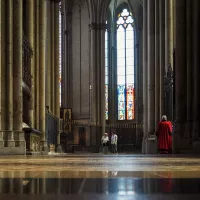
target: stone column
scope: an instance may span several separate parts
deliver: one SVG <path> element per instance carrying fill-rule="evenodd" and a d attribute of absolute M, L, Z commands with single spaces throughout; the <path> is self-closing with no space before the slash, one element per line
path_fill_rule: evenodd
<path fill-rule="evenodd" d="M 102 128 L 101 133 L 102 131 L 102 136 L 105 132 L 105 127 L 106 123 L 105 114 L 105 36 L 106 24 L 102 23 L 100 26 L 100 37 L 101 35 L 100 54 L 101 62 L 100 67 L 101 71 L 100 69 L 101 79 L 100 78 L 101 91 L 101 107 L 100 112 Z"/>
<path fill-rule="evenodd" d="M 5 8 L 5 0 L 1 0 L 0 3 L 0 54 L 1 52 L 0 61 L 0 121 L 0 148 L 3 148 L 4 146 L 4 134 L 6 127 L 5 128 L 6 111 L 5 109 L 6 105 L 5 101 L 6 97 L 6 86 L 5 82 L 6 76 L 5 72 L 6 66 L 5 56 L 6 54 L 5 50 L 6 46 L 5 35 L 6 37 L 6 27 Z"/>
<path fill-rule="evenodd" d="M 23 2 L 20 0 L 16 0 L 14 1 L 13 2 L 13 12 L 14 14 L 13 19 L 14 28 L 13 26 L 14 32 L 13 30 L 14 36 L 13 54 L 14 52 L 13 59 L 14 64 L 13 71 L 13 86 L 14 90 L 13 95 L 13 107 L 14 111 L 13 116 L 13 126 L 15 133 L 16 138 L 19 142 L 20 152 L 17 153 L 25 153 L 25 146 L 24 133 L 22 130 L 22 122 L 23 106 L 22 101 L 23 103 L 22 82 L 22 46 L 23 26 L 23 16 L 22 18 L 23 10 Z"/>
<path fill-rule="evenodd" d="M 46 27 L 47 25 L 46 38 L 46 70 L 46 80 L 45 97 L 45 104 L 49 111 L 51 111 L 51 95 L 52 97 L 51 90 L 51 21 L 52 23 L 51 16 L 51 2 L 49 1 L 48 0 L 46 5 L 47 7 L 47 8 Z"/>
<path fill-rule="evenodd" d="M 193 139 L 195 139 L 200 138 L 200 126 L 200 117 L 198 109 L 200 109 L 200 93 L 199 95 L 200 89 L 200 80 L 199 82 L 200 76 L 200 72 L 199 68 L 200 64 L 200 54 L 199 56 L 200 48 L 200 37 L 199 39 L 200 29 L 199 25 L 200 21 L 200 16 L 199 12 L 200 8 L 200 3 L 198 0 L 194 0 L 192 1 L 193 3 L 193 60 L 194 66 L 193 75 L 192 80 L 193 78 L 193 85 L 194 89 L 193 94 L 194 98 L 193 99 L 193 121 L 194 119 L 193 126 Z"/>
<path fill-rule="evenodd" d="M 144 126 L 143 133 L 143 145 L 142 152 L 144 153 L 146 152 L 145 147 L 145 139 L 147 135 L 148 125 L 147 126 L 148 120 L 147 112 L 148 110 L 147 90 L 148 81 L 147 70 L 147 65 L 148 61 L 147 50 L 148 45 L 147 40 L 147 0 L 143 0 L 143 122 Z"/>
<path fill-rule="evenodd" d="M 91 102 L 92 106 L 92 111 L 91 113 L 92 121 L 98 125 L 102 127 L 98 127 L 96 131 L 96 143 L 97 151 L 99 151 L 100 141 L 101 135 L 104 133 L 105 129 L 105 42 L 105 30 L 106 24 L 104 23 L 99 23 L 93 22 L 95 23 L 90 24 L 91 32 L 91 87 L 92 85 L 91 92 L 92 98 Z"/>
<path fill-rule="evenodd" d="M 90 58 L 91 70 L 91 101 L 91 118 L 93 123 L 97 123 L 96 114 L 96 96 L 97 93 L 96 88 L 97 83 L 96 82 L 96 75 L 95 70 L 96 62 L 95 58 L 96 52 L 96 47 L 95 34 L 96 36 L 95 24 L 93 23 L 91 24 L 90 25 L 90 29 L 91 35 L 90 33 L 91 39 L 91 54 Z"/>
<path fill-rule="evenodd" d="M 164 82 L 165 64 L 165 2 L 163 1 L 159 1 L 159 21 L 160 43 L 160 49 L 159 47 L 160 52 L 159 57 L 160 55 L 159 73 L 160 73 L 159 77 L 160 79 L 159 84 L 160 82 L 160 90 L 159 95 L 160 93 L 159 100 L 159 107 L 160 105 L 159 112 L 160 112 L 159 114 L 160 118 L 164 113 Z"/>
<path fill-rule="evenodd" d="M 160 95 L 160 30 L 159 25 L 160 27 L 159 18 L 159 4 L 160 0 L 155 0 L 155 123 L 155 130 L 157 129 L 157 125 L 160 119 L 160 107 L 159 103 Z"/>
<path fill-rule="evenodd" d="M 40 0 L 36 0 L 35 3 L 35 22 L 36 20 L 35 29 L 35 125 L 36 129 L 40 130 L 39 123 L 39 114 L 40 116 L 39 109 L 40 108 L 39 101 L 39 91 L 40 85 L 39 80 L 39 76 L 40 58 L 40 54 L 39 49 L 40 51 L 39 45 L 40 47 L 39 31 L 40 27 L 39 20 L 39 4 Z"/>
<path fill-rule="evenodd" d="M 46 133 L 45 125 L 46 123 L 45 103 L 45 80 L 46 60 L 45 58 L 46 54 L 46 50 L 45 46 L 46 38 L 46 0 L 40 0 L 39 3 L 39 18 L 40 16 L 39 23 L 39 43 L 40 41 L 39 48 L 39 92 L 39 116 L 39 128 L 42 133 L 41 142 L 41 151 L 47 152 Z"/>
<path fill-rule="evenodd" d="M 169 58 L 170 53 L 168 52 L 170 52 L 169 49 L 169 0 L 165 0 L 165 65 L 164 70 L 165 68 L 165 73 L 167 72 L 170 61 Z"/>
<path fill-rule="evenodd" d="M 54 4 L 56 3 L 52 2 L 51 3 L 51 88 L 52 92 L 51 101 L 51 111 L 54 115 L 55 113 L 55 82 L 54 78 L 55 80 L 55 74 L 54 76 L 55 72 L 55 40 L 54 42 L 55 34 L 55 15 Z"/>
<path fill-rule="evenodd" d="M 193 84 L 192 81 L 193 81 L 192 77 L 193 65 L 193 61 L 192 54 L 193 56 L 192 47 L 192 27 L 193 29 L 192 22 L 193 24 L 192 15 L 192 2 L 191 0 L 187 0 L 186 2 L 187 12 L 187 136 L 191 138 L 192 136 L 192 121 L 193 105 L 192 98 L 193 92 L 192 88 Z"/>
<path fill-rule="evenodd" d="M 147 11 L 148 29 L 147 28 L 148 36 L 148 65 L 147 63 L 148 67 L 147 71 L 148 73 L 148 133 L 149 133 L 153 134 L 155 130 L 155 0 L 148 0 L 147 3 L 147 7 L 148 7 Z"/>
<path fill-rule="evenodd" d="M 59 56 L 60 58 L 59 51 L 59 4 L 57 3 L 55 3 L 54 18 L 54 28 L 55 40 L 54 38 L 55 45 L 54 43 L 55 53 L 54 57 L 55 63 L 55 78 L 54 76 L 55 84 L 55 115 L 58 121 L 56 122 L 58 123 L 57 126 L 58 127 L 57 130 L 57 150 L 58 152 L 62 151 L 60 144 L 60 123 L 59 118 L 60 120 L 60 87 L 59 82 L 60 76 L 59 67 L 60 69 L 59 60 Z"/>
<path fill-rule="evenodd" d="M 35 47 L 35 11 L 34 7 L 35 5 L 33 0 L 27 0 L 27 6 L 26 11 L 27 9 L 27 16 L 26 14 L 27 20 L 27 25 L 26 23 L 27 31 L 27 37 L 30 43 L 30 45 L 33 51 L 33 56 L 31 59 L 30 67 L 31 71 L 32 81 L 31 86 L 32 84 L 31 91 L 30 101 L 29 112 L 29 118 L 30 126 L 35 128 L 35 119 L 34 121 L 35 111 L 34 113 L 35 109 L 35 79 L 35 50 L 34 45 Z"/>
<path fill-rule="evenodd" d="M 187 75 L 186 54 L 186 6 L 185 1 L 181 0 L 176 0 L 176 50 L 175 71 L 175 85 L 176 95 L 175 97 L 176 101 L 175 118 L 176 116 L 175 123 L 175 130 L 173 136 L 173 153 L 178 153 L 180 148 L 181 142 L 179 138 L 183 136 L 185 129 L 185 119 L 186 115 L 185 111 L 187 106 L 185 95 L 185 88 L 187 88 Z"/>
<path fill-rule="evenodd" d="M 1 107 L 2 109 L 1 105 L 2 107 L 1 100 L 2 95 L 1 84 L 0 87 L 0 148 L 4 146 L 4 142 L 3 139 L 4 141 L 3 134 L 1 125 L 2 121 L 2 111 Z M 2 38 L 1 33 L 2 27 L 2 23 L 1 19 L 2 20 L 1 16 L 2 12 L 2 1 L 0 1 L 0 51 L 0 52 L 2 56 Z M 2 81 L 1 78 L 2 74 L 1 73 L 2 67 L 1 62 L 1 55 L 0 57 L 0 85 Z"/>
<path fill-rule="evenodd" d="M 7 51 L 6 49 L 6 76 L 8 81 L 6 81 L 7 93 L 6 97 L 7 101 L 6 120 L 7 121 L 6 126 L 8 145 L 8 147 L 13 147 L 15 146 L 13 130 L 13 2 L 12 0 L 8 0 L 7 2 L 6 0 L 6 7 L 7 11 L 6 24 L 7 24 L 6 33 L 7 37 L 6 42 Z"/>

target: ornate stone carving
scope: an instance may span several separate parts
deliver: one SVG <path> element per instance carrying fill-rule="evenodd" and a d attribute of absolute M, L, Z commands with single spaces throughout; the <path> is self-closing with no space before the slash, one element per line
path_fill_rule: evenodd
<path fill-rule="evenodd" d="M 32 78 L 31 73 L 31 58 L 33 54 L 33 52 L 29 42 L 25 36 L 23 34 L 23 66 L 22 70 L 23 74 L 23 80 L 28 87 L 31 87 Z"/>
<path fill-rule="evenodd" d="M 172 70 L 171 64 L 169 64 L 167 73 L 164 75 L 164 89 L 165 93 L 170 90 L 173 86 L 173 68 Z"/>
<path fill-rule="evenodd" d="M 98 23 L 94 22 L 90 24 L 89 25 L 90 30 L 106 30 L 107 28 L 107 24 L 105 23 Z"/>

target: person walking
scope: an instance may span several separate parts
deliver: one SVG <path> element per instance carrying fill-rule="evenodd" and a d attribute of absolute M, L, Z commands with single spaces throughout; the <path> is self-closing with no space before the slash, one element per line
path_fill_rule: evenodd
<path fill-rule="evenodd" d="M 103 135 L 101 141 L 103 149 L 102 147 L 102 153 L 104 154 L 108 154 L 109 139 L 109 138 L 107 133 L 103 133 L 105 134 Z"/>
<path fill-rule="evenodd" d="M 118 136 L 117 136 L 115 131 L 112 132 L 111 141 L 111 145 L 112 153 L 117 153 L 117 146 Z"/>

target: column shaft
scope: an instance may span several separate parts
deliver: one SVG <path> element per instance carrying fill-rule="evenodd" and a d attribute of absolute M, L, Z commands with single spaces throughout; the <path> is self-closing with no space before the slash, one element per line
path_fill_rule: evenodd
<path fill-rule="evenodd" d="M 143 0 L 143 117 L 144 131 L 143 129 L 144 135 L 144 139 L 146 136 L 148 127 L 147 125 L 148 121 L 148 117 L 147 113 L 148 109 L 147 90 L 148 81 L 147 70 L 147 58 L 148 60 L 147 51 L 148 44 L 147 41 L 147 0 Z"/>
<path fill-rule="evenodd" d="M 160 107 L 159 103 L 160 93 L 160 54 L 160 30 L 159 25 L 160 27 L 159 18 L 159 0 L 155 0 L 155 123 L 155 130 L 157 127 L 157 123 L 159 122 L 160 116 Z"/>
<path fill-rule="evenodd" d="M 45 68 L 46 64 L 45 60 L 46 50 L 45 46 L 46 34 L 46 1 L 44 0 L 40 0 L 39 3 L 40 9 L 39 18 L 40 16 L 39 25 L 40 25 L 39 30 L 39 43 L 40 41 L 39 48 L 39 60 L 40 58 L 39 67 L 39 106 L 40 104 L 39 111 L 39 123 L 40 131 L 42 132 L 42 136 L 41 138 L 42 142 L 46 141 L 45 130 L 45 117 L 46 119 L 45 112 Z"/>
<path fill-rule="evenodd" d="M 0 55 L 0 143 L 0 147 L 4 146 L 4 143 L 2 142 L 3 140 L 3 133 L 1 127 L 2 129 L 1 125 L 2 121 L 2 108 L 1 99 L 2 95 L 1 84 L 2 81 L 1 76 L 2 76 L 1 72 L 2 68 L 1 70 L 2 67 L 1 62 L 1 57 Z M 1 56 L 2 55 L 2 32 L 1 34 L 2 28 L 2 20 L 1 22 L 2 18 L 1 16 L 2 12 L 2 1 L 0 1 L 0 54 Z"/>
<path fill-rule="evenodd" d="M 35 127 L 35 122 L 34 118 L 35 114 L 35 79 L 36 81 L 35 74 L 35 37 L 35 11 L 34 7 L 35 5 L 33 0 L 27 0 L 27 21 L 26 27 L 27 32 L 27 36 L 30 43 L 30 45 L 33 51 L 33 57 L 31 58 L 30 69 L 32 77 L 32 83 L 30 100 L 29 113 L 29 119 L 30 125 L 31 127 Z"/>
<path fill-rule="evenodd" d="M 168 7 L 169 5 L 169 11 L 168 22 L 169 28 L 168 30 L 169 34 L 168 32 L 169 36 L 169 62 L 171 65 L 173 70 L 173 57 L 174 43 L 173 28 L 174 20 L 174 16 L 173 1 L 175 0 L 169 0 Z"/>
<path fill-rule="evenodd" d="M 55 113 L 55 74 L 54 76 L 55 72 L 55 40 L 54 42 L 55 34 L 55 17 L 54 2 L 51 2 L 51 17 L 52 15 L 51 22 L 51 88 L 52 92 L 51 103 L 51 110 L 54 115 Z"/>
<path fill-rule="evenodd" d="M 159 95 L 160 93 L 159 100 L 159 107 L 160 105 L 159 113 L 160 118 L 164 113 L 164 82 L 165 64 L 165 2 L 163 1 L 159 1 L 159 20 L 160 42 L 160 46 L 159 51 L 160 49 L 160 58 L 159 71 L 160 75 L 159 73 L 160 82 L 159 80 L 160 86 L 160 90 Z"/>
<path fill-rule="evenodd" d="M 0 142 L 0 147 L 4 147 L 4 130 L 6 129 L 5 124 L 6 126 L 6 109 L 5 111 L 6 103 L 6 81 L 5 83 L 6 77 L 6 62 L 5 58 L 6 52 L 5 53 L 6 45 L 6 26 L 5 9 L 6 9 L 5 4 L 5 0 L 1 0 L 0 3 L 0 52 L 1 54 L 0 59 L 0 121 Z"/>
<path fill-rule="evenodd" d="M 22 101 L 23 103 L 22 84 L 22 54 L 22 46 L 23 26 L 23 20 L 22 16 L 23 10 L 23 2 L 20 0 L 15 0 L 14 2 L 13 0 L 14 16 L 13 15 L 14 23 L 14 28 L 13 26 L 14 32 L 13 30 L 14 36 L 14 41 L 13 50 L 14 54 L 13 57 L 13 61 L 15 65 L 13 68 L 13 86 L 14 90 L 13 95 L 13 102 L 14 100 L 13 109 L 14 109 L 13 118 L 14 119 L 13 124 L 14 131 L 17 133 L 16 136 L 18 140 L 23 141 L 24 141 L 24 134 L 22 131 L 22 122 L 23 106 Z"/>
<path fill-rule="evenodd" d="M 153 134 L 155 130 L 155 0 L 149 0 L 147 1 L 148 9 L 148 13 L 147 11 L 148 19 L 148 71 L 147 69 L 148 75 L 148 132 Z"/>
<path fill-rule="evenodd" d="M 187 75 L 186 54 L 186 5 L 186 1 L 182 0 L 176 0 L 176 50 L 175 71 L 175 81 L 176 97 L 175 95 L 176 102 L 176 106 L 175 115 L 176 113 L 175 131 L 173 135 L 173 152 L 176 153 L 178 152 L 181 144 L 180 139 L 183 135 L 185 131 L 185 116 L 187 116 L 187 114 L 185 113 L 187 105 L 185 95 L 185 88 L 187 88 Z"/>
<path fill-rule="evenodd" d="M 39 1 L 41 0 L 36 0 L 35 3 L 35 19 L 36 23 L 35 30 L 35 126 L 38 130 L 40 129 L 39 124 L 39 115 L 40 117 L 39 108 L 40 108 L 39 101 L 39 95 L 40 97 L 39 91 L 40 85 L 39 80 L 39 76 L 40 58 L 40 45 L 39 32 L 40 26 L 39 21 L 40 23 L 39 16 Z"/>
<path fill-rule="evenodd" d="M 55 37 L 55 45 L 54 43 L 55 51 L 55 70 L 55 78 L 54 76 L 55 84 L 55 115 L 58 120 L 57 141 L 57 145 L 60 145 L 60 131 L 59 127 L 60 109 L 60 87 L 59 83 L 60 77 L 59 67 L 60 69 L 59 60 L 59 56 L 60 58 L 59 51 L 59 4 L 57 3 L 55 3 L 54 12 L 54 16 L 55 16 L 54 20 L 55 31 L 54 29 Z"/>
<path fill-rule="evenodd" d="M 7 65 L 6 70 L 6 76 L 8 81 L 6 82 L 7 90 L 6 88 L 7 96 L 6 94 L 7 102 L 7 110 L 6 114 L 7 116 L 6 118 L 7 122 L 7 126 L 6 128 L 8 132 L 7 131 L 8 146 L 15 146 L 14 142 L 13 129 L 13 2 L 12 0 L 8 0 L 7 2 L 6 0 L 7 18 L 6 17 L 7 22 L 6 24 L 7 24 L 6 32 L 7 37 L 6 41 L 7 41 L 6 61 Z"/>
<path fill-rule="evenodd" d="M 192 47 L 192 27 L 193 29 L 192 22 L 192 2 L 191 0 L 187 0 L 186 4 L 187 6 L 187 136 L 190 137 L 192 136 L 192 114 L 193 110 L 192 100 L 193 88 L 192 81 L 193 61 L 192 54 L 193 56 Z"/>
<path fill-rule="evenodd" d="M 199 54 L 200 50 L 200 37 L 199 39 L 200 29 L 199 25 L 200 21 L 200 11 L 199 13 L 200 7 L 200 3 L 198 0 L 194 0 L 193 3 L 193 60 L 194 64 L 193 77 L 193 82 L 194 88 L 193 95 L 194 93 L 193 104 L 193 118 L 194 122 L 193 127 L 193 139 L 196 139 L 200 137 L 200 132 L 199 134 L 200 128 L 199 130 L 200 120 L 200 116 L 198 108 L 199 110 L 200 108 L 200 80 L 199 82 L 200 76 L 199 78 L 200 72 L 199 68 L 200 62 L 200 58 Z"/>
<path fill-rule="evenodd" d="M 100 85 L 104 87 L 102 87 L 101 88 L 101 106 L 100 113 L 101 111 L 100 115 L 101 117 L 100 121 L 101 119 L 102 129 L 102 136 L 105 132 L 105 127 L 106 123 L 105 114 L 105 86 L 104 86 L 105 84 L 105 59 L 101 59 L 101 64 L 100 66 L 101 72 Z M 101 39 L 100 50 L 101 58 L 105 58 L 105 29 L 103 28 L 105 27 L 101 27 L 100 33 Z M 103 26 L 103 24 L 101 25 Z"/>
<path fill-rule="evenodd" d="M 165 0 L 165 73 L 167 72 L 170 61 L 169 56 L 170 55 L 169 44 L 170 40 L 169 42 L 169 0 Z"/>
<path fill-rule="evenodd" d="M 46 36 L 47 40 L 46 45 L 47 53 L 46 60 L 47 64 L 46 65 L 47 69 L 46 70 L 46 92 L 45 90 L 46 96 L 46 105 L 49 109 L 51 112 L 51 99 L 52 95 L 51 90 L 51 22 L 52 24 L 51 15 L 51 2 L 49 1 L 47 1 L 47 17 L 46 21 L 47 25 L 47 29 Z"/>

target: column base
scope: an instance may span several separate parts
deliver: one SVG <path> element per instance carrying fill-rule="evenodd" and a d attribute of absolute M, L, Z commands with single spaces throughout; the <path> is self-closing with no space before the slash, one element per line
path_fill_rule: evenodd
<path fill-rule="evenodd" d="M 48 154 L 48 150 L 47 141 L 40 141 L 40 150 L 41 154 L 46 155 Z"/>
<path fill-rule="evenodd" d="M 63 151 L 62 150 L 62 146 L 59 144 L 57 144 L 56 151 L 58 153 L 62 153 Z"/>
<path fill-rule="evenodd" d="M 3 148 L 5 144 L 5 142 L 4 141 L 0 141 L 0 148 Z"/>
<path fill-rule="evenodd" d="M 199 140 L 193 141 L 193 152 L 196 153 L 200 153 L 200 138 Z"/>
<path fill-rule="evenodd" d="M 1 147 L 0 145 L 0 155 L 26 155 L 26 142 L 24 141 L 15 141 L 15 146 L 7 147 Z M 12 143 L 13 145 L 13 140 Z M 0 143 L 1 145 L 1 141 Z"/>
<path fill-rule="evenodd" d="M 187 137 L 192 139 L 192 121 L 187 121 L 186 130 Z"/>
<path fill-rule="evenodd" d="M 181 123 L 179 122 L 175 122 L 174 133 L 172 133 L 172 153 L 175 154 L 180 153 L 180 139 L 181 127 Z"/>
<path fill-rule="evenodd" d="M 13 140 L 7 140 L 6 143 L 7 143 L 7 147 L 15 147 L 15 141 Z"/>

